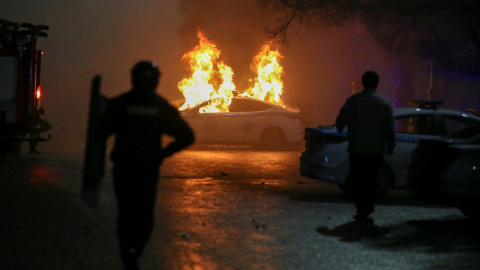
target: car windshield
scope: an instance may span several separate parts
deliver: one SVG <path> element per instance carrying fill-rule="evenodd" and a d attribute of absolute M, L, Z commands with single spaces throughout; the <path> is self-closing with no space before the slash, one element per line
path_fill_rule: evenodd
<path fill-rule="evenodd" d="M 263 111 L 267 110 L 272 107 L 271 105 L 261 102 L 253 100 L 247 99 L 241 99 L 233 98 L 230 105 L 228 109 L 228 112 L 254 112 Z M 210 105 L 210 101 L 205 101 L 205 102 L 190 109 L 187 110 L 191 111 L 202 112 L 202 108 Z"/>
<path fill-rule="evenodd" d="M 436 135 L 445 136 L 453 138 L 461 138 L 466 139 L 480 134 L 480 122 L 473 119 L 455 115 L 451 115 L 439 114 L 440 119 L 436 118 L 433 114 L 423 114 L 419 115 L 412 115 L 397 117 L 395 119 L 395 129 L 397 133 L 402 133 L 424 135 Z"/>
<path fill-rule="evenodd" d="M 461 138 L 466 139 L 480 134 L 480 123 L 471 119 L 463 117 L 447 115 L 442 116 L 445 128 L 445 132 L 447 136 L 454 138 Z"/>

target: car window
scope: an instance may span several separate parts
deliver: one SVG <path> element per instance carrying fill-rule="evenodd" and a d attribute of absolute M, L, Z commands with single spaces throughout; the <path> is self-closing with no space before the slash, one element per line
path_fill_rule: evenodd
<path fill-rule="evenodd" d="M 438 130 L 436 128 L 434 115 L 419 115 L 415 116 L 407 116 L 395 119 L 395 131 L 398 133 L 418 134 L 427 135 L 433 135 L 438 134 Z"/>
<path fill-rule="evenodd" d="M 225 108 L 221 106 L 223 105 L 217 101 L 219 100 L 217 100 L 211 99 L 200 104 L 193 108 L 194 111 L 201 113 L 205 113 L 209 114 L 214 113 L 218 113 L 225 112 Z"/>
<path fill-rule="evenodd" d="M 272 106 L 264 103 L 251 100 L 241 99 L 232 99 L 232 102 L 229 109 L 229 112 L 246 112 L 259 111 L 263 111 L 268 109 Z"/>
<path fill-rule="evenodd" d="M 444 115 L 442 116 L 447 136 L 457 138 L 468 138 L 480 134 L 480 122 L 470 119 L 462 117 L 454 116 L 450 116 Z"/>

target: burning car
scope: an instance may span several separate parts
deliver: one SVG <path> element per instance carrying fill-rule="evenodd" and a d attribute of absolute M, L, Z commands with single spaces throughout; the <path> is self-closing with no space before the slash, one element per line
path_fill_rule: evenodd
<path fill-rule="evenodd" d="M 396 133 L 396 146 L 393 156 L 386 156 L 379 174 L 377 194 L 383 195 L 392 187 L 406 187 L 409 167 L 419 140 L 432 140 L 444 137 L 455 138 L 469 138 L 480 134 L 480 117 L 465 112 L 438 108 L 441 103 L 437 102 L 417 102 L 418 107 L 402 108 L 393 109 Z M 346 133 L 338 133 L 334 125 L 330 127 L 305 128 L 305 148 L 300 157 L 300 170 L 302 175 L 308 177 L 338 184 L 341 189 L 347 191 L 351 190 L 349 171 L 349 164 Z"/>
<path fill-rule="evenodd" d="M 182 116 L 191 126 L 195 133 L 197 143 L 204 144 L 240 144 L 245 145 L 260 146 L 267 149 L 277 149 L 283 146 L 301 141 L 303 134 L 303 127 L 300 121 L 299 110 L 290 109 L 254 98 L 235 96 L 231 100 L 226 111 L 216 112 L 203 112 L 205 107 L 210 105 L 212 101 L 206 101 L 194 107 L 181 112 Z"/>
<path fill-rule="evenodd" d="M 233 80 L 234 70 L 222 60 L 220 50 L 209 40 L 203 32 L 198 32 L 199 43 L 190 51 L 184 54 L 182 58 L 188 73 L 177 85 L 185 100 L 183 105 L 178 108 L 183 117 L 194 129 L 197 143 L 204 144 L 236 144 L 259 145 L 269 149 L 275 149 L 291 143 L 300 142 L 303 135 L 303 128 L 300 121 L 299 110 L 287 108 L 281 98 L 284 86 L 282 78 L 283 74 L 283 68 L 280 61 L 283 57 L 278 50 L 278 45 L 271 41 L 267 42 L 253 59 L 250 67 L 255 77 L 249 80 L 249 87 L 242 91 L 238 91 Z"/>

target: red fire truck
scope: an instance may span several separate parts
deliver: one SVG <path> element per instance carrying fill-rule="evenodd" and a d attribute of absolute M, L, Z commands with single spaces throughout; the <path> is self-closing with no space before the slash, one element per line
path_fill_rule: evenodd
<path fill-rule="evenodd" d="M 43 138 L 39 136 L 41 130 L 40 123 L 43 110 L 40 106 L 41 90 L 40 81 L 41 61 L 42 51 L 37 49 L 37 37 L 47 37 L 48 26 L 44 25 L 35 25 L 28 23 L 15 23 L 5 20 L 0 19 L 0 158 L 4 158 L 5 154 L 17 151 L 23 141 L 44 141 L 50 138 Z"/>

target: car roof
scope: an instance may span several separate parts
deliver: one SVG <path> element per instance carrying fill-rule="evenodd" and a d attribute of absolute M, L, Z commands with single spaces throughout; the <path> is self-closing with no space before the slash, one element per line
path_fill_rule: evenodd
<path fill-rule="evenodd" d="M 477 116 L 473 114 L 466 112 L 457 110 L 440 108 L 439 109 L 417 108 L 406 107 L 403 107 L 399 108 L 394 108 L 393 111 L 394 117 L 413 115 L 426 115 L 437 114 L 462 117 L 473 119 L 479 121 L 480 121 L 480 117 Z"/>
<path fill-rule="evenodd" d="M 272 103 L 262 100 L 258 99 L 248 96 L 235 96 L 231 99 L 236 99 L 251 100 L 263 103 L 267 103 L 266 104 L 278 106 L 279 105 L 276 105 Z"/>
<path fill-rule="evenodd" d="M 266 101 L 262 100 L 247 96 L 234 96 L 233 99 L 237 99 L 250 100 L 257 102 L 263 103 L 273 107 L 274 108 L 281 110 L 288 111 L 292 112 L 297 113 L 301 110 L 298 109 L 290 108 L 279 105 Z"/>
<path fill-rule="evenodd" d="M 283 111 L 289 111 L 295 113 L 297 113 L 301 110 L 295 109 L 293 109 L 285 107 L 275 104 L 265 101 L 251 97 L 247 96 L 233 96 L 232 99 L 243 100 L 249 100 L 257 102 L 266 104 L 270 106 L 271 108 L 268 110 Z M 211 100 L 208 100 L 191 108 L 189 108 L 181 112 L 186 112 L 193 109 L 203 106 L 204 106 Z"/>

